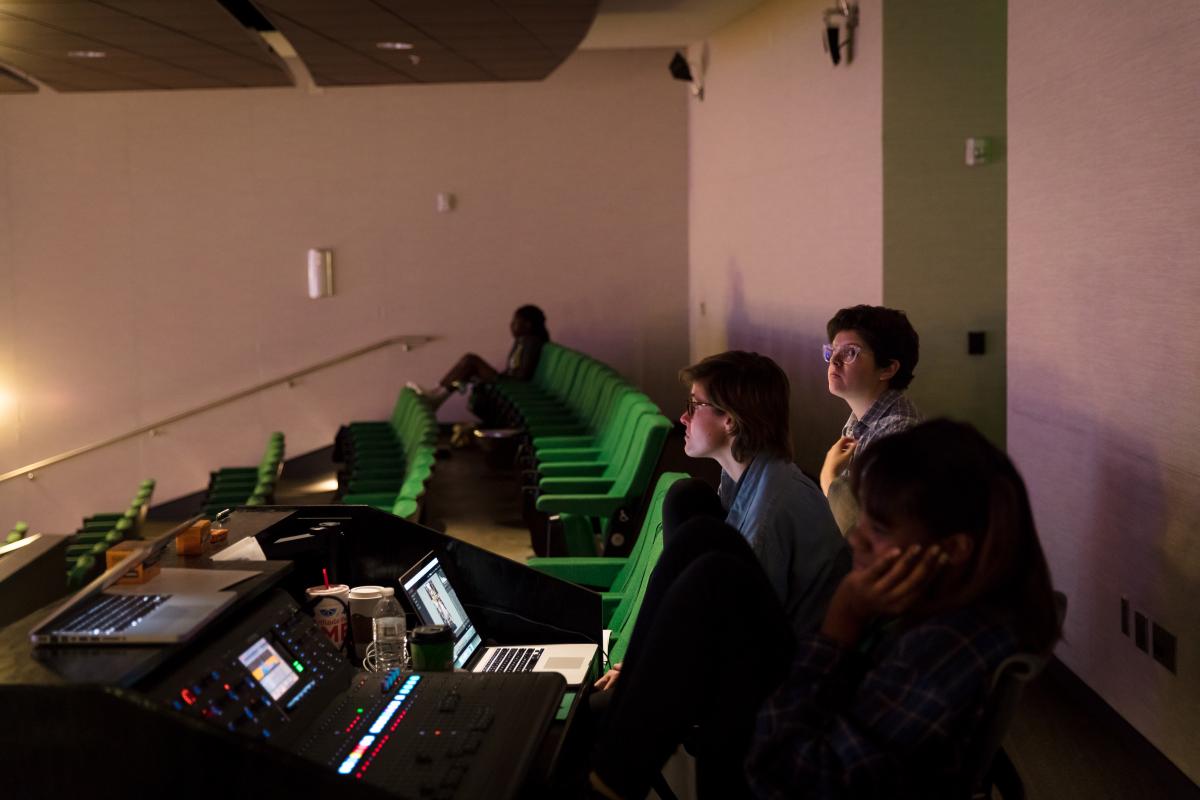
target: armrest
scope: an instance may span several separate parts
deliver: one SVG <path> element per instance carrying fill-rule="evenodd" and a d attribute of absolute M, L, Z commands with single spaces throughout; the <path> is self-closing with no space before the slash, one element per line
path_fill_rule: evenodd
<path fill-rule="evenodd" d="M 625 596 L 623 593 L 605 592 L 601 592 L 602 612 L 602 624 L 607 628 L 616 609 Z"/>
<path fill-rule="evenodd" d="M 549 575 L 585 586 L 610 587 L 617 574 L 627 561 L 627 558 L 600 557 L 533 557 L 526 561 L 527 566 Z"/>
<path fill-rule="evenodd" d="M 539 465 L 539 471 L 545 477 L 597 477 L 602 476 L 608 464 L 604 462 L 562 462 L 560 463 L 544 463 Z"/>
<path fill-rule="evenodd" d="M 596 477 L 546 477 L 539 482 L 538 487 L 542 494 L 587 494 L 602 495 L 611 491 L 614 481 L 608 478 Z"/>
<path fill-rule="evenodd" d="M 594 461 L 602 456 L 602 452 L 599 448 L 583 447 L 575 448 L 555 448 L 535 449 L 535 456 L 539 463 L 544 463 Z"/>
<path fill-rule="evenodd" d="M 591 447 L 594 442 L 594 437 L 590 436 L 544 436 L 533 439 L 532 444 L 535 450 L 557 448 Z"/>
<path fill-rule="evenodd" d="M 592 432 L 582 423 L 567 424 L 561 423 L 537 423 L 525 425 L 531 437 L 536 438 L 553 435 L 590 436 Z"/>
<path fill-rule="evenodd" d="M 413 521 L 418 510 L 418 505 L 416 501 L 411 499 L 399 498 L 389 512 L 396 516 Z"/>
<path fill-rule="evenodd" d="M 609 517 L 624 504 L 626 497 L 601 494 L 547 494 L 539 497 L 536 503 L 537 510 L 548 513 L 575 513 L 588 516 Z"/>

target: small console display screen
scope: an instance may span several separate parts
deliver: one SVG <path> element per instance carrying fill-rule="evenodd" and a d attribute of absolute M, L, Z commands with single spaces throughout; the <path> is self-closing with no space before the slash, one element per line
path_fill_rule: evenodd
<path fill-rule="evenodd" d="M 239 660 L 275 701 L 282 697 L 298 680 L 297 675 L 281 657 L 265 638 L 261 638 L 239 656 Z"/>

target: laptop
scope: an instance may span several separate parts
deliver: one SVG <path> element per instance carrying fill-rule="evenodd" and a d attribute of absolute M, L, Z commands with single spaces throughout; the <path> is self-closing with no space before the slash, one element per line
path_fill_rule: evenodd
<path fill-rule="evenodd" d="M 485 647 L 480 635 L 463 606 L 436 554 L 429 553 L 399 579 L 403 590 L 424 624 L 442 624 L 450 626 L 454 632 L 454 667 L 471 672 L 557 672 L 565 678 L 569 686 L 579 686 L 586 680 L 589 668 L 598 650 L 597 644 L 556 644 Z"/>
<path fill-rule="evenodd" d="M 174 530 L 151 545 L 132 549 L 128 555 L 62 604 L 30 632 L 33 645 L 99 645 L 170 644 L 186 641 L 235 599 L 237 593 L 226 591 L 192 594 L 110 594 L 105 591 L 143 560 L 157 555 L 175 535 Z"/>

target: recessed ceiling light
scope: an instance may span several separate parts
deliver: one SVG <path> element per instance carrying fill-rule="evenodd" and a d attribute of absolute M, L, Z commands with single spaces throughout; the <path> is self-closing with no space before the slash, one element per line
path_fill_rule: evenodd
<path fill-rule="evenodd" d="M 412 43 L 396 41 L 384 41 L 382 42 L 377 42 L 375 46 L 379 49 L 390 50 L 409 50 L 415 48 Z"/>
<path fill-rule="evenodd" d="M 67 52 L 67 56 L 72 58 L 91 59 L 105 58 L 108 54 L 104 51 L 94 50 L 73 50 Z"/>

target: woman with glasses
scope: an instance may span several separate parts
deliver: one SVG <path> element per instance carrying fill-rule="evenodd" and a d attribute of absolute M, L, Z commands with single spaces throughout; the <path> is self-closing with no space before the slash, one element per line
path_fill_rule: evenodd
<path fill-rule="evenodd" d="M 849 567 L 849 556 L 828 507 L 817 486 L 793 462 L 789 409 L 790 385 L 787 376 L 771 358 L 755 353 L 731 351 L 711 356 L 681 371 L 680 378 L 690 389 L 686 407 L 680 419 L 685 428 L 684 451 L 689 457 L 714 459 L 722 468 L 716 498 L 724 512 L 724 522 L 740 533 L 756 555 L 796 631 L 814 628 L 835 585 Z M 664 502 L 664 518 L 685 521 L 689 514 L 679 511 L 677 499 L 686 492 L 691 502 L 703 491 L 713 494 L 708 485 L 693 481 L 677 484 L 679 491 Z"/>
<path fill-rule="evenodd" d="M 829 392 L 846 402 L 851 412 L 840 437 L 828 451 L 820 475 L 821 490 L 834 501 L 833 483 L 844 476 L 852 460 L 879 438 L 910 428 L 921 420 L 917 409 L 903 392 L 912 381 L 919 354 L 919 338 L 904 312 L 880 306 L 859 305 L 839 310 L 826 326 L 830 343 L 823 346 Z M 838 514 L 840 527 L 844 530 L 848 527 L 846 515 Z"/>
<path fill-rule="evenodd" d="M 940 799 L 970 796 L 967 754 L 978 735 L 993 676 L 1002 662 L 1018 652 L 1047 656 L 1059 634 L 1049 575 L 1022 480 L 1010 460 L 970 426 L 939 419 L 884 439 L 854 459 L 849 482 L 861 509 L 858 523 L 849 535 L 854 569 L 840 581 L 817 631 L 793 634 L 775 594 L 765 588 L 761 567 L 744 540 L 729 530 L 696 530 L 698 519 L 685 526 L 663 553 L 652 576 L 628 647 L 626 665 L 598 738 L 591 777 L 592 790 L 607 798 L 643 798 L 666 759 L 686 735 L 696 756 L 699 797 Z"/>
<path fill-rule="evenodd" d="M 663 548 L 688 557 L 705 552 L 710 536 L 718 542 L 731 535 L 745 542 L 740 546 L 757 561 L 766 591 L 774 597 L 785 630 L 775 633 L 777 642 L 789 642 L 793 634 L 809 633 L 820 623 L 832 593 L 850 567 L 850 553 L 818 486 L 793 463 L 789 408 L 790 386 L 787 376 L 773 360 L 757 353 L 733 351 L 713 355 L 680 371 L 681 381 L 690 387 L 681 421 L 685 428 L 684 452 L 692 458 L 711 458 L 722 467 L 718 490 L 697 478 L 675 482 L 663 503 Z M 595 684 L 598 689 L 611 690 L 625 666 L 618 663 Z M 612 692 L 594 692 L 590 705 L 596 714 L 603 714 Z M 673 544 L 680 530 L 689 530 L 688 544 L 678 547 Z M 687 630 L 704 620 L 678 620 L 680 630 Z M 714 602 L 725 602 L 729 598 L 714 596 Z"/>
<path fill-rule="evenodd" d="M 849 554 L 821 490 L 793 463 L 789 408 L 790 386 L 787 376 L 773 360 L 757 353 L 731 351 L 713 355 L 680 371 L 680 380 L 690 387 L 681 421 L 685 428 L 684 452 L 692 458 L 711 458 L 722 467 L 718 490 L 696 478 L 675 482 L 664 500 L 664 546 L 669 546 L 680 526 L 702 517 L 704 523 L 734 530 L 748 543 L 795 632 L 809 631 L 817 625 L 834 588 L 849 568 Z M 597 682 L 598 689 L 611 688 L 622 666 L 617 665 Z"/>

